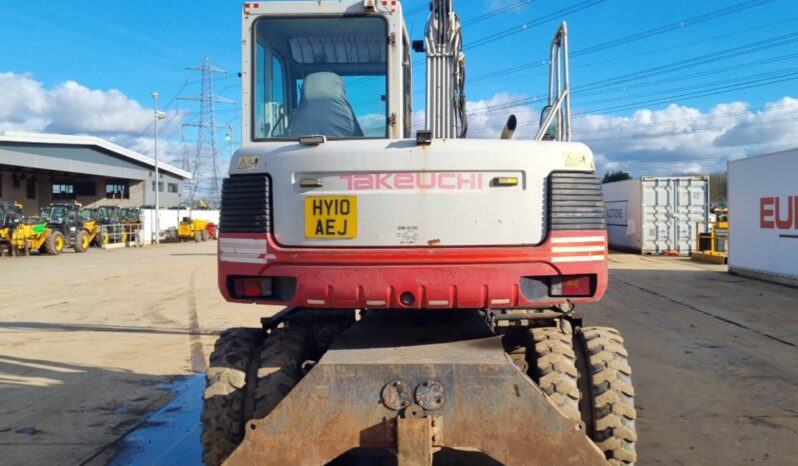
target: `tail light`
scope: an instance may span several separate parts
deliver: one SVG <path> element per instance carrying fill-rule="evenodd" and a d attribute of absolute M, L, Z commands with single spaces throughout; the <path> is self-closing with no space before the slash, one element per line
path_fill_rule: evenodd
<path fill-rule="evenodd" d="M 293 277 L 273 277 L 251 276 L 229 276 L 227 281 L 229 294 L 237 299 L 258 300 L 264 300 L 280 302 L 290 301 L 296 293 L 297 289 L 297 280 Z"/>
<path fill-rule="evenodd" d="M 594 283 L 594 275 L 579 275 L 577 276 L 555 276 L 550 278 L 550 295 L 553 297 L 588 297 L 593 295 Z"/>
<path fill-rule="evenodd" d="M 262 298 L 271 297 L 273 294 L 273 286 L 272 278 L 268 277 L 239 277 L 233 279 L 233 285 L 234 293 L 237 297 L 246 298 Z"/>

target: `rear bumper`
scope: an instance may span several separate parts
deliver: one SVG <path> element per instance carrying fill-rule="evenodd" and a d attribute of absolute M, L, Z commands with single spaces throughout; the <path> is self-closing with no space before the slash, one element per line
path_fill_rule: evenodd
<path fill-rule="evenodd" d="M 553 231 L 542 245 L 531 247 L 380 248 L 356 249 L 285 248 L 277 245 L 270 234 L 221 234 L 219 241 L 219 288 L 226 300 L 233 302 L 326 308 L 441 308 L 543 308 L 563 303 L 565 298 L 542 297 L 531 300 L 521 287 L 522 277 L 547 277 L 561 275 L 595 275 L 595 293 L 591 297 L 569 298 L 574 303 L 598 301 L 607 289 L 607 239 L 605 230 L 591 231 Z M 238 299 L 230 294 L 229 278 L 235 276 L 289 277 L 297 279 L 295 294 L 285 301 Z M 413 304 L 402 303 L 399 298 L 405 292 L 413 293 Z"/>

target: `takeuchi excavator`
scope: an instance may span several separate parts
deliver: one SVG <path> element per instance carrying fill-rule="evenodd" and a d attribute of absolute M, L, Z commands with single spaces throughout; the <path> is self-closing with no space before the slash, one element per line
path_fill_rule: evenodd
<path fill-rule="evenodd" d="M 391 0 L 254 1 L 243 5 L 242 115 L 243 145 L 233 158 L 223 186 L 218 251 L 218 287 L 228 302 L 284 306 L 255 327 L 223 331 L 211 356 L 203 397 L 202 428 L 203 458 L 206 464 L 265 465 L 377 464 L 380 457 L 400 466 L 442 464 L 573 465 L 627 465 L 636 462 L 634 389 L 623 339 L 616 329 L 586 325 L 575 307 L 601 299 L 608 284 L 607 239 L 601 188 L 589 147 L 571 140 L 567 28 L 563 22 L 550 44 L 549 95 L 535 139 L 511 139 L 518 121 L 511 116 L 504 131 L 493 140 L 468 139 L 462 26 L 450 0 L 432 0 L 424 41 L 410 42 L 399 1 Z M 426 55 L 426 112 L 423 129 L 413 130 L 412 51 Z"/>

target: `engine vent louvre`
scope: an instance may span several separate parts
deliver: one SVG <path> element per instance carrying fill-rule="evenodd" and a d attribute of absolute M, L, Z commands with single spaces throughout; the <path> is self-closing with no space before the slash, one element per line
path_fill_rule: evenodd
<path fill-rule="evenodd" d="M 223 180 L 220 219 L 220 233 L 265 233 L 271 231 L 270 193 L 270 179 L 262 174 L 257 175 L 240 175 L 232 176 Z"/>
<path fill-rule="evenodd" d="M 594 173 L 566 172 L 554 172 L 549 179 L 549 187 L 550 227 L 551 231 L 572 230 L 606 230 L 605 212 L 601 181 Z"/>

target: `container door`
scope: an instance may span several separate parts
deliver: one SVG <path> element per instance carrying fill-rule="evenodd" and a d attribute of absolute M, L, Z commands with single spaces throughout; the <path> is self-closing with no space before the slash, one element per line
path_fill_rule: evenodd
<path fill-rule="evenodd" d="M 674 190 L 676 204 L 674 225 L 676 237 L 676 250 L 687 255 L 696 249 L 696 225 L 707 220 L 709 211 L 709 202 L 708 181 L 703 178 L 682 178 L 674 181 L 678 184 Z"/>
<path fill-rule="evenodd" d="M 673 210 L 674 197 L 671 178 L 643 178 L 641 184 L 643 202 L 642 206 L 643 216 L 643 237 L 641 253 L 659 253 L 672 250 L 674 246 Z"/>

